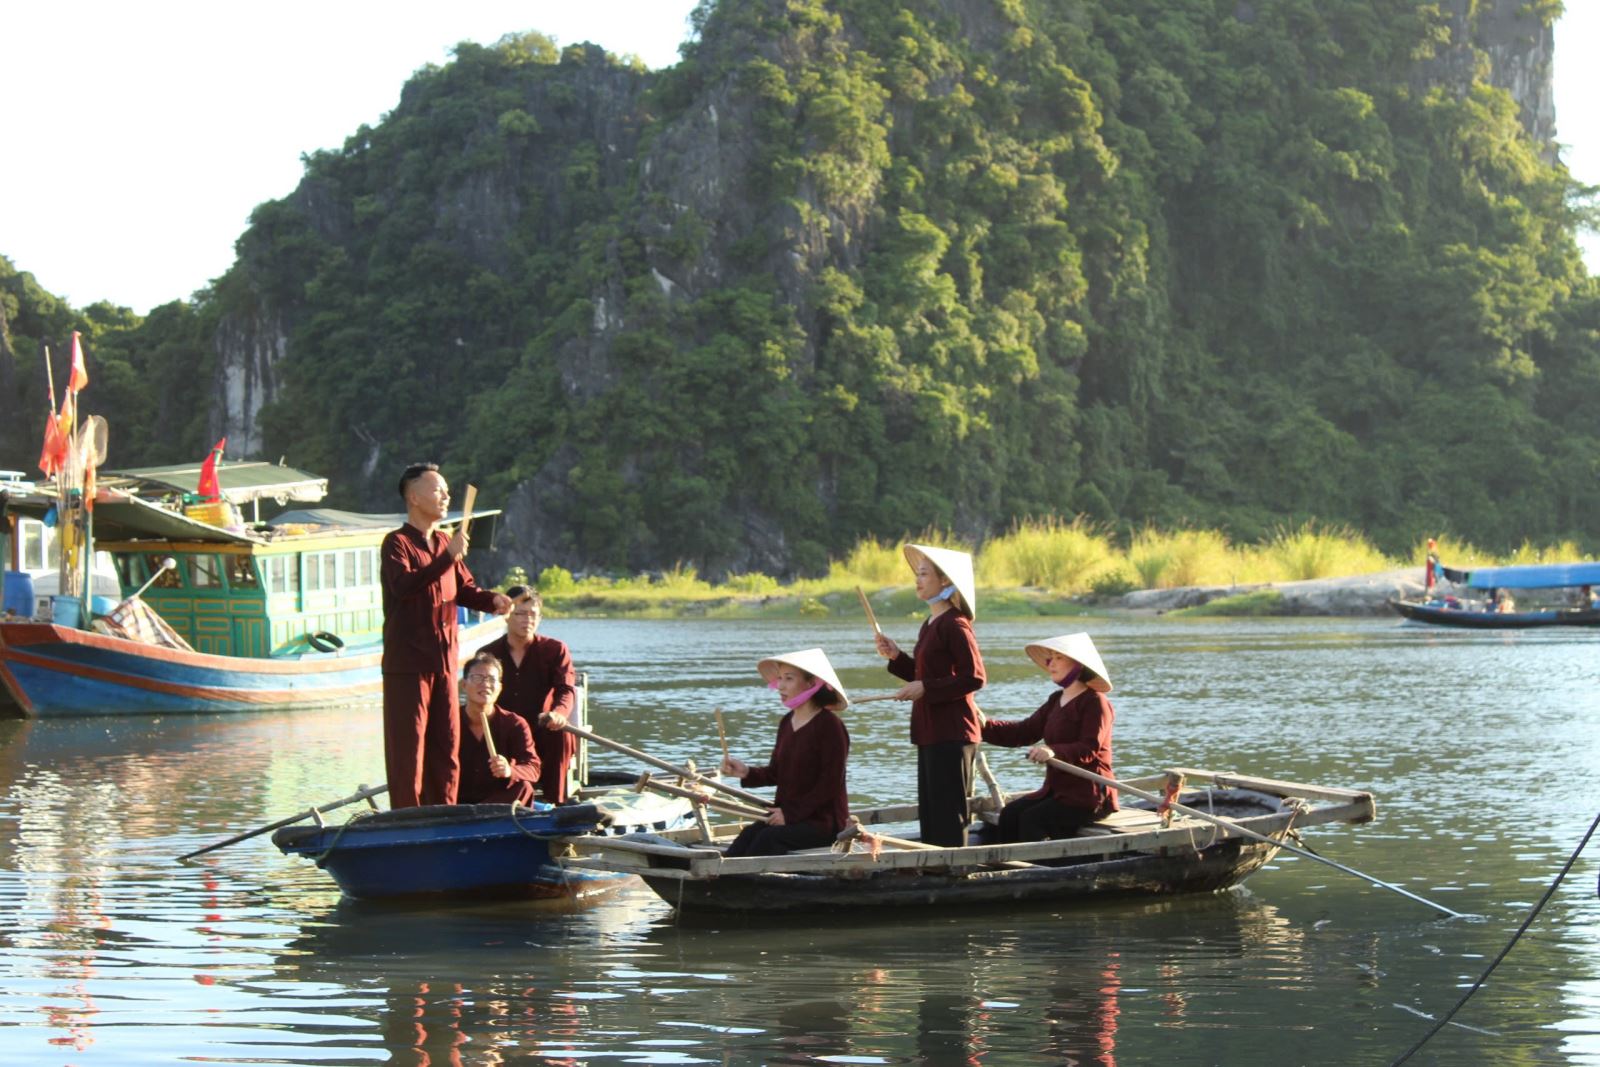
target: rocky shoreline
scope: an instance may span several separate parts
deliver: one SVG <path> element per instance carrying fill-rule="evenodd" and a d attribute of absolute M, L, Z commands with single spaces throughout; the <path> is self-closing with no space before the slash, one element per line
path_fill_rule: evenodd
<path fill-rule="evenodd" d="M 1424 590 L 1421 568 L 1408 568 L 1364 575 L 1288 582 L 1141 590 L 1129 593 L 1111 602 L 1113 606 L 1136 612 L 1158 614 L 1181 608 L 1195 607 L 1218 600 L 1264 590 L 1273 590 L 1281 596 L 1281 602 L 1269 614 L 1295 616 L 1373 616 L 1390 614 L 1389 600 L 1422 595 Z"/>

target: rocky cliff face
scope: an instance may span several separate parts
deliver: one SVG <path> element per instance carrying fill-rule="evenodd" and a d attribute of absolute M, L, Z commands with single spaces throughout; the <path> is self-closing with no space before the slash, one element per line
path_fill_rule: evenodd
<path fill-rule="evenodd" d="M 1491 84 L 1508 92 L 1519 106 L 1523 123 L 1536 142 L 1546 146 L 1547 157 L 1554 158 L 1556 126 L 1553 80 L 1554 30 L 1531 12 L 1532 5 L 1525 0 L 1451 0 L 1440 6 L 1448 15 L 1452 43 L 1437 59 L 1419 68 L 1419 78 L 1428 83 L 1455 86 L 1462 93 L 1485 67 Z"/>

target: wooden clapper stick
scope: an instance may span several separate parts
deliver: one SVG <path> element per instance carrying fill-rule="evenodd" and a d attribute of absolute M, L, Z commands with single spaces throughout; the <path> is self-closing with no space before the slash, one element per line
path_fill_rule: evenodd
<path fill-rule="evenodd" d="M 1327 865 L 1368 882 L 1429 906 L 1453 918 L 1464 918 L 1463 914 L 1431 901 L 1402 888 L 1316 854 L 1251 830 L 1230 819 L 1216 816 L 1173 802 L 1170 809 L 1191 817 L 1218 825 L 1231 833 L 1269 844 Z M 1052 757 L 1048 762 L 1050 766 L 1107 787 L 1160 804 L 1165 802 L 1163 797 Z"/>
<path fill-rule="evenodd" d="M 861 587 L 857 584 L 856 589 L 860 602 L 876 636 L 883 634 L 877 621 L 873 610 L 867 597 Z"/>
<path fill-rule="evenodd" d="M 470 525 L 473 515 L 477 493 L 477 487 L 469 483 L 466 488 L 466 492 L 464 501 L 460 528 L 465 536 L 470 538 Z"/>

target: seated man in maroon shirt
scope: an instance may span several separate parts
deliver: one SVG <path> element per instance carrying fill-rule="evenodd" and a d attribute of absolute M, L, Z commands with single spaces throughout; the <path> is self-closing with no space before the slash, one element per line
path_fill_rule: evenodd
<path fill-rule="evenodd" d="M 468 549 L 467 530 L 459 528 L 449 539 L 437 528 L 448 512 L 449 487 L 434 463 L 419 463 L 406 468 L 398 486 L 407 509 L 407 523 L 385 536 L 380 549 L 380 572 L 384 613 L 382 662 L 385 757 L 391 808 L 456 803 L 459 777 L 457 605 L 502 614 L 511 608 L 509 597 L 478 588 L 462 560 Z"/>
<path fill-rule="evenodd" d="M 462 679 L 466 702 L 461 714 L 459 803 L 533 804 L 541 767 L 530 730 L 521 717 L 496 706 L 496 698 L 500 695 L 502 668 L 498 658 L 480 651 L 468 662 Z"/>
<path fill-rule="evenodd" d="M 507 617 L 507 634 L 482 649 L 498 657 L 504 669 L 500 706 L 519 714 L 529 725 L 541 763 L 539 798 L 556 805 L 566 800 L 569 769 L 577 750 L 578 736 L 562 730 L 576 705 L 575 675 L 569 650 L 564 642 L 536 633 L 542 617 L 542 598 L 536 590 L 518 584 L 505 591 L 513 606 Z"/>

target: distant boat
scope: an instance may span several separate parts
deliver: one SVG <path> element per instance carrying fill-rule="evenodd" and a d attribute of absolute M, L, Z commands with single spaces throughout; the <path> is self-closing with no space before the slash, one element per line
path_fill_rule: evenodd
<path fill-rule="evenodd" d="M 30 594 L 10 595 L 28 580 L 21 571 L 7 572 L 7 615 L 0 619 L 0 713 L 29 717 L 219 712 L 323 707 L 380 696 L 382 608 L 378 553 L 384 534 L 402 524 L 404 515 L 369 515 L 322 509 L 285 512 L 267 521 L 244 522 L 240 506 L 258 511 L 262 500 L 317 502 L 326 494 L 327 480 L 292 468 L 260 461 L 218 466 L 221 501 L 184 505 L 198 492 L 199 464 L 101 473 L 92 515 L 93 547 L 111 557 L 124 598 L 51 596 L 46 618 Z M 57 503 L 56 492 L 37 490 L 11 493 L 5 507 L 12 527 L 45 517 Z M 502 634 L 504 626 L 491 617 L 462 610 L 461 649 L 466 655 Z M 9 567 L 19 551 L 0 552 Z"/>
<path fill-rule="evenodd" d="M 1435 592 L 1428 600 L 1406 599 L 1389 601 L 1392 607 L 1407 620 L 1437 625 L 1481 629 L 1518 629 L 1554 626 L 1600 626 L 1600 611 L 1590 591 L 1600 584 L 1600 561 L 1461 569 L 1439 566 L 1440 576 L 1463 589 L 1484 591 L 1483 598 L 1461 597 Z M 1496 592 L 1500 590 L 1542 590 L 1563 598 L 1569 602 L 1532 605 L 1510 610 L 1496 604 Z"/>

